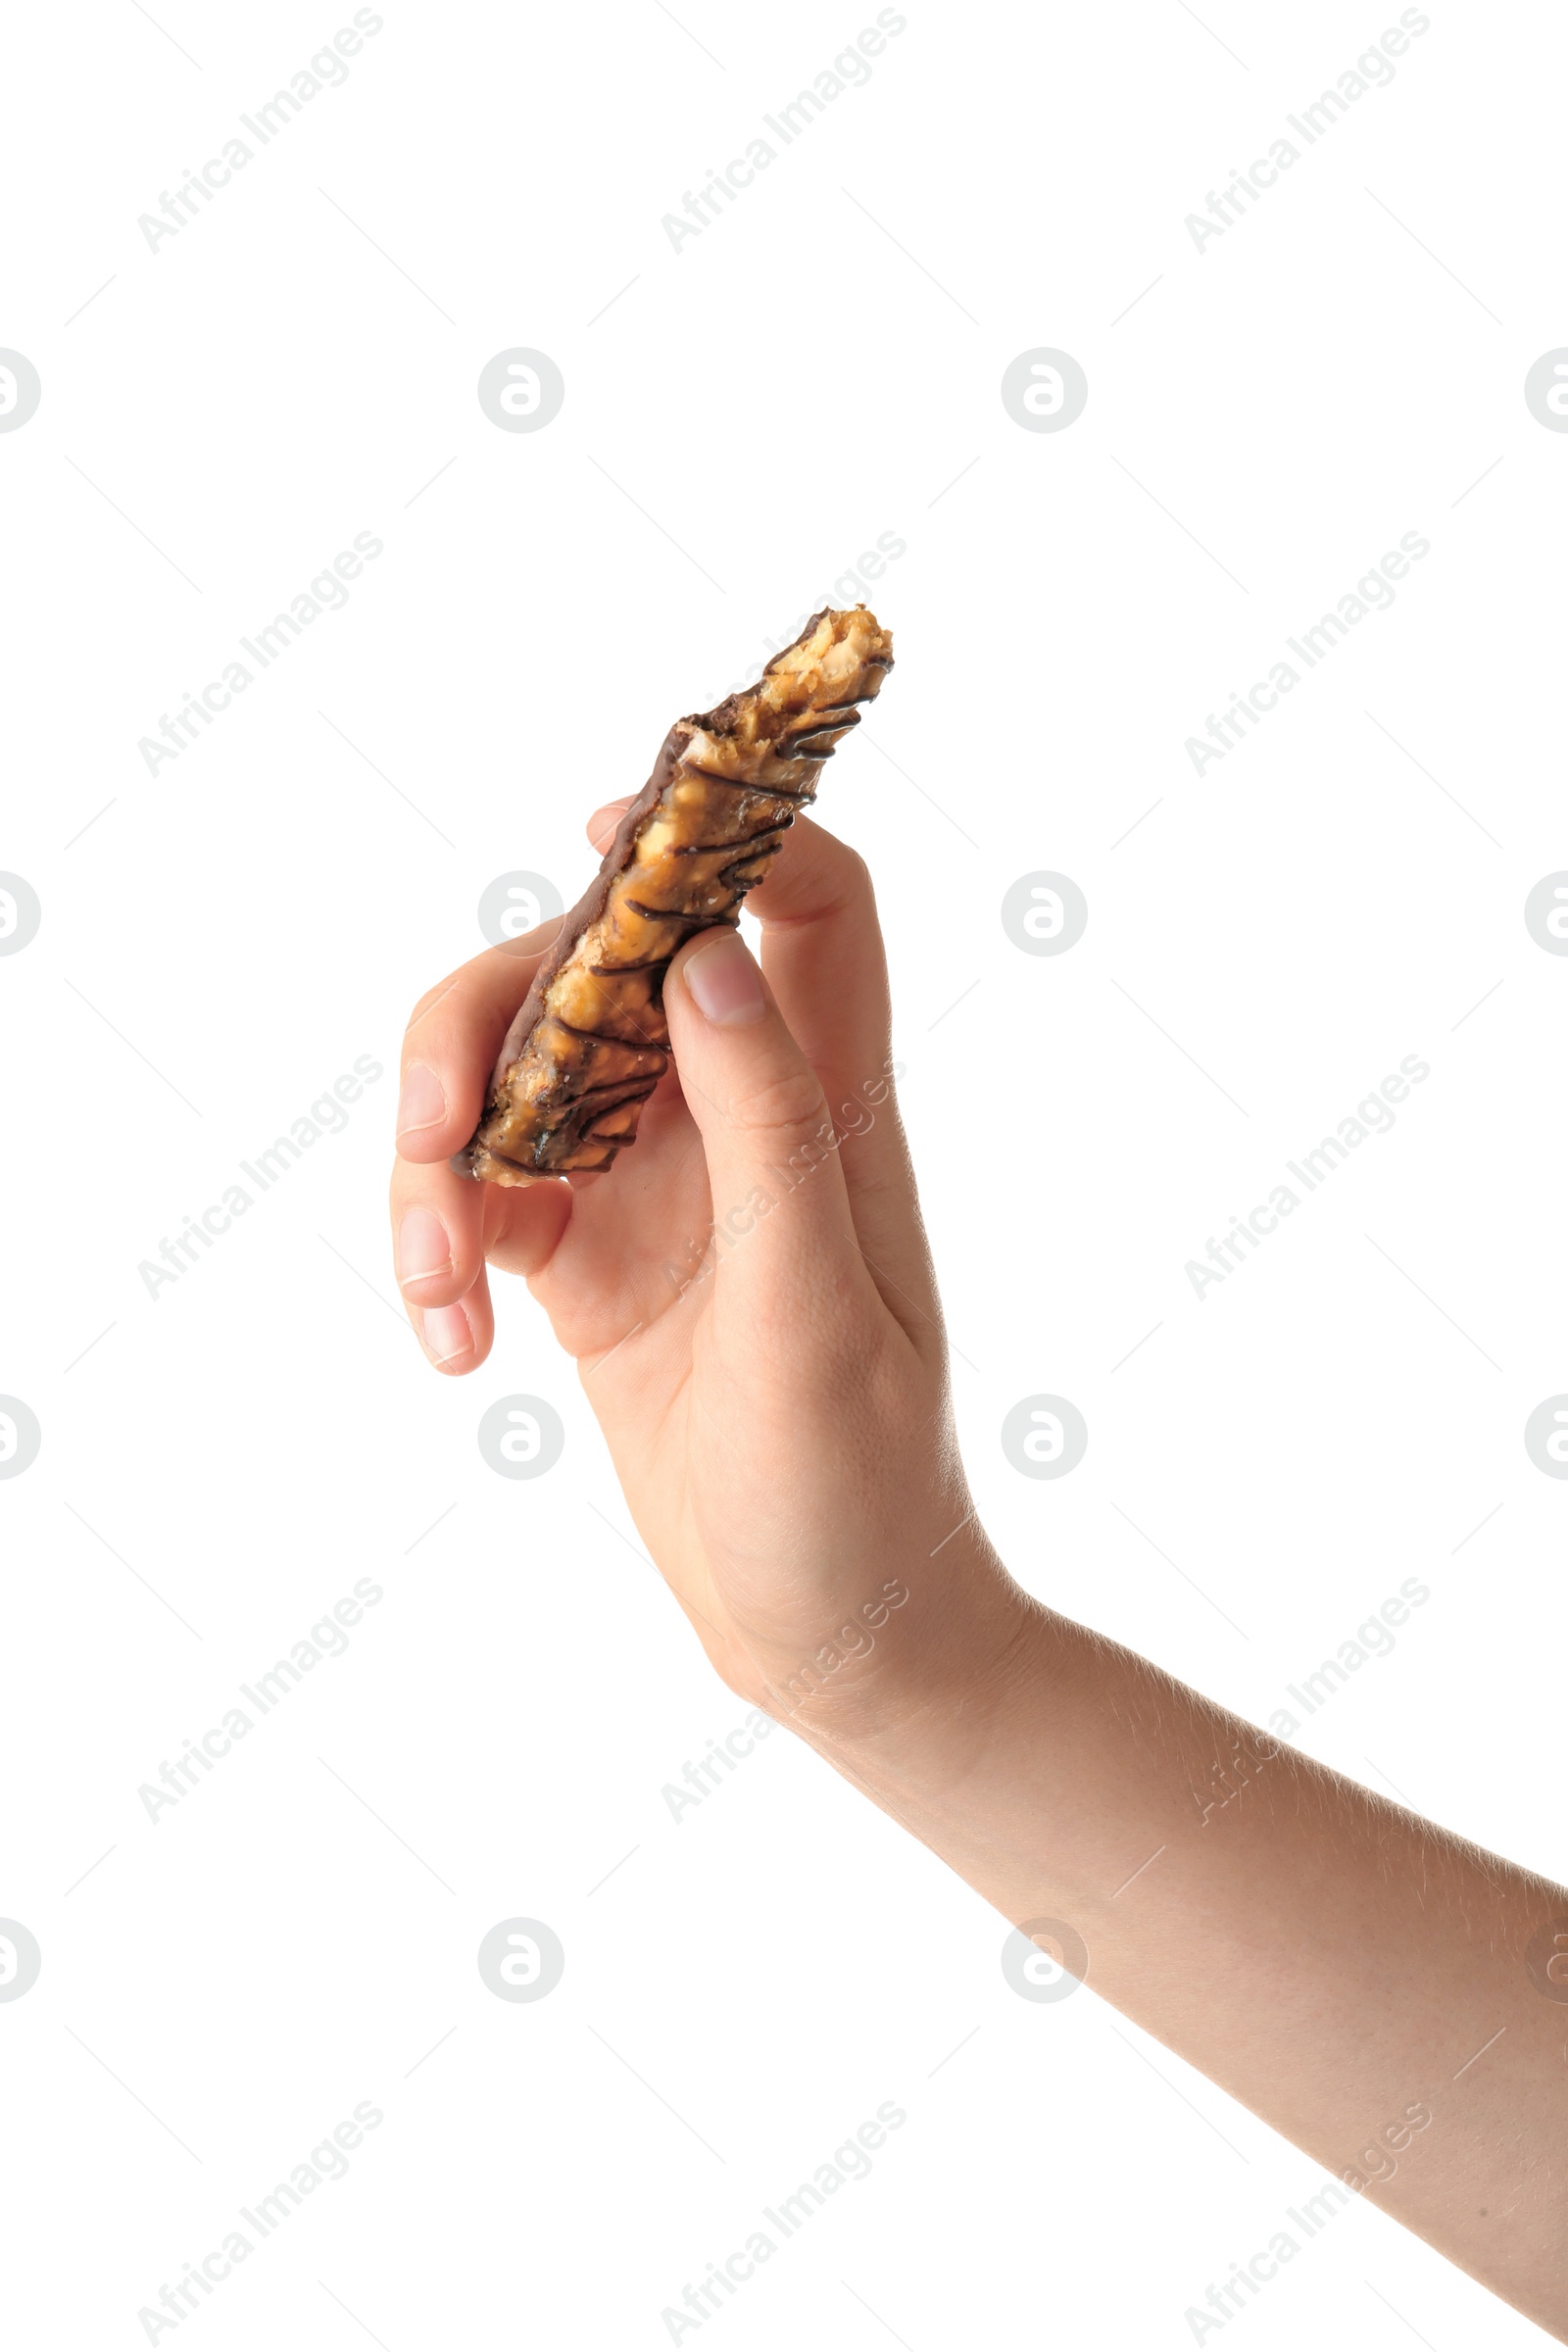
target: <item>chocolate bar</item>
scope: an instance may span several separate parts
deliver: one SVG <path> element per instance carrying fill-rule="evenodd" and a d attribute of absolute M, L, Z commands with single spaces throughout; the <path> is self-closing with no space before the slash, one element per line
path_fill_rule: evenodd
<path fill-rule="evenodd" d="M 606 1170 L 636 1136 L 641 1107 L 669 1062 L 668 1034 L 661 995 L 669 960 L 684 942 L 707 927 L 737 925 L 744 894 L 760 880 L 800 808 L 812 803 L 821 769 L 892 668 L 891 637 L 863 606 L 848 611 L 825 609 L 769 663 L 756 685 L 671 727 L 647 784 L 627 808 L 592 887 L 565 917 L 501 1048 L 480 1125 L 453 1166 L 487 1181 L 515 1186 L 572 1171 Z"/>

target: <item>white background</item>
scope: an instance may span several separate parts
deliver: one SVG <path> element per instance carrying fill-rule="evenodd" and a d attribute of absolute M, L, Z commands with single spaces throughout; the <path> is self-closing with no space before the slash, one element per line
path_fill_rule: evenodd
<path fill-rule="evenodd" d="M 916 0 L 873 70 L 678 254 L 660 222 L 874 20 L 870 7 L 613 0 L 589 12 L 391 1 L 353 66 L 156 253 L 137 225 L 352 14 L 98 0 L 12 23 L 0 172 L 11 229 L 0 335 L 41 372 L 38 414 L 0 444 L 8 696 L 0 861 L 40 895 L 38 937 L 0 966 L 12 1141 L 1 1386 L 39 1416 L 39 1458 L 0 1492 L 8 1822 L 0 1906 L 40 1940 L 40 1981 L 1 2014 L 10 2333 L 31 2346 L 142 2343 L 137 2315 L 364 2100 L 381 2128 L 163 2344 L 663 2344 L 662 2314 L 886 2100 L 907 2125 L 700 2333 L 704 2345 L 1189 2344 L 1185 2313 L 1325 2176 L 1095 1997 L 1026 2004 L 1002 1980 L 1003 1922 L 782 1732 L 677 1826 L 660 1791 L 738 1719 L 636 1548 L 592 1418 L 527 1294 L 511 1286 L 484 1372 L 442 1384 L 400 1325 L 383 1212 L 397 1039 L 414 997 L 479 947 L 479 892 L 518 866 L 579 893 L 587 811 L 641 783 L 666 725 L 750 671 L 883 533 L 907 543 L 868 596 L 898 635 L 898 674 L 828 778 L 822 814 L 871 858 L 889 935 L 906 1112 L 952 1324 L 957 1414 L 985 1522 L 1020 1579 L 1260 1722 L 1408 1577 L 1432 1597 L 1298 1735 L 1300 1745 L 1493 1847 L 1561 1877 L 1562 1486 L 1526 1458 L 1524 1417 L 1568 1383 L 1559 1186 L 1567 965 L 1526 935 L 1526 891 L 1567 861 L 1560 739 L 1564 440 L 1526 411 L 1525 370 L 1561 342 L 1560 18 L 1544 7 L 1431 8 L 1429 31 L 1239 222 L 1199 252 L 1185 223 L 1398 17 L 1365 5 L 966 9 Z M 1522 2345 L 1535 2330 L 1358 2200 L 1225 2333 L 1271 2345 Z M 1408 1054 L 1432 1075 L 1241 1270 L 1199 1299 L 1182 1269 Z M 1245 743 L 1199 778 L 1182 747 L 1408 531 L 1432 552 Z M 196 744 L 150 775 L 136 745 L 363 531 L 385 552 Z M 387 1074 L 194 1268 L 151 1298 L 137 1267 L 364 1054 Z M 384 1592 L 350 1640 L 156 1824 L 136 1793 L 365 1576 Z M 518 1391 L 556 1404 L 566 1451 L 534 1486 L 497 1479 L 474 1445 L 480 1411 Z M 474 1967 L 481 1934 L 517 1913 L 557 1930 L 566 1975 L 543 2003 L 495 2000 Z M 1005 1410 L 1041 1391 L 1081 1406 L 1090 1450 L 1066 1480 L 1025 1481 L 1000 1450 Z M 483 363 L 516 344 L 559 362 L 566 405 L 542 433 L 499 432 L 474 397 Z M 1006 363 L 1043 344 L 1081 361 L 1090 404 L 1065 433 L 1020 431 L 998 395 Z M 1080 883 L 1090 927 L 1063 957 L 1024 956 L 1000 926 L 1004 891 L 1040 867 Z"/>

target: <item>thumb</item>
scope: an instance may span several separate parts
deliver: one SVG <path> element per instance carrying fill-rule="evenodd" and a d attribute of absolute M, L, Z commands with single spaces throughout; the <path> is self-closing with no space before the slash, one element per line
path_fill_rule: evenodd
<path fill-rule="evenodd" d="M 721 926 L 699 934 L 673 958 L 662 996 L 683 1095 L 704 1143 L 711 1193 L 716 1255 L 734 1269 L 725 1282 L 760 1304 L 782 1277 L 820 1286 L 824 1276 L 839 1286 L 859 1254 L 836 1137 L 822 1085 L 788 1029 L 755 958 L 736 930 Z"/>

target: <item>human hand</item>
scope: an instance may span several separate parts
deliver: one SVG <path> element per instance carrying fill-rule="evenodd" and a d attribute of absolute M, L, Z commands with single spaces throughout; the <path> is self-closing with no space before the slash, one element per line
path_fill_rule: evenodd
<path fill-rule="evenodd" d="M 823 1737 L 855 1739 L 974 1690 L 1018 1633 L 1024 1604 L 976 1528 L 953 1432 L 941 1313 L 893 1091 L 887 977 L 869 878 L 859 858 L 804 818 L 748 903 L 763 926 L 761 968 L 732 930 L 702 932 L 673 959 L 663 992 L 675 1062 L 644 1109 L 637 1142 L 612 1171 L 504 1189 L 456 1175 L 446 1162 L 474 1130 L 498 1047 L 553 933 L 553 925 L 476 957 L 419 1002 L 407 1032 L 392 1209 L 400 1284 L 430 1361 L 449 1376 L 482 1364 L 494 1335 L 487 1264 L 523 1276 L 580 1372 L 637 1527 L 717 1669 L 735 1691 Z M 623 804 L 597 811 L 589 837 L 603 850 Z"/>
<path fill-rule="evenodd" d="M 638 1528 L 719 1672 L 739 1695 L 783 1720 L 1033 1938 L 1073 1939 L 1101 1993 L 1340 2176 L 1319 2191 L 1347 2202 L 1379 2141 L 1421 2152 L 1376 2179 L 1388 2209 L 1566 2341 L 1560 2017 L 1530 1978 L 1528 1951 L 1563 1918 L 1568 1893 L 1443 1832 L 1250 1727 L 1131 1651 L 1038 1606 L 1016 1589 L 976 1528 L 953 1434 L 941 1318 L 891 1084 L 887 988 L 869 885 L 861 862 L 815 825 L 800 822 L 751 902 L 764 925 L 761 971 L 731 930 L 701 933 L 672 962 L 663 994 L 676 1064 L 644 1107 L 638 1141 L 612 1172 L 503 1189 L 457 1176 L 444 1163 L 474 1129 L 495 1054 L 546 944 L 544 933 L 475 959 L 421 1002 L 410 1028 L 393 1211 L 404 1293 L 432 1362 L 460 1374 L 483 1361 L 493 1334 L 485 1262 L 523 1274 L 578 1366 Z M 1202 1796 L 1228 1774 L 1247 1793 L 1216 1811 Z M 590 831 L 603 843 L 616 811 L 601 810 Z"/>

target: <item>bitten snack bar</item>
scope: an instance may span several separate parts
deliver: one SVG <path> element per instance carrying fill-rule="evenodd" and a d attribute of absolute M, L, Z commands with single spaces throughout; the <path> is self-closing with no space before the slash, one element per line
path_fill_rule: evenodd
<path fill-rule="evenodd" d="M 664 973 L 676 950 L 698 930 L 736 923 L 744 894 L 760 880 L 799 809 L 812 802 L 822 763 L 860 717 L 857 706 L 875 698 L 892 663 L 891 637 L 862 606 L 852 611 L 824 610 L 768 665 L 755 686 L 671 727 L 650 779 L 626 810 L 590 892 L 565 916 L 500 1051 L 480 1126 L 454 1165 L 488 1181 L 514 1186 L 571 1171 L 606 1170 L 636 1135 L 641 1106 L 668 1063 L 668 1033 L 661 1000 Z"/>

